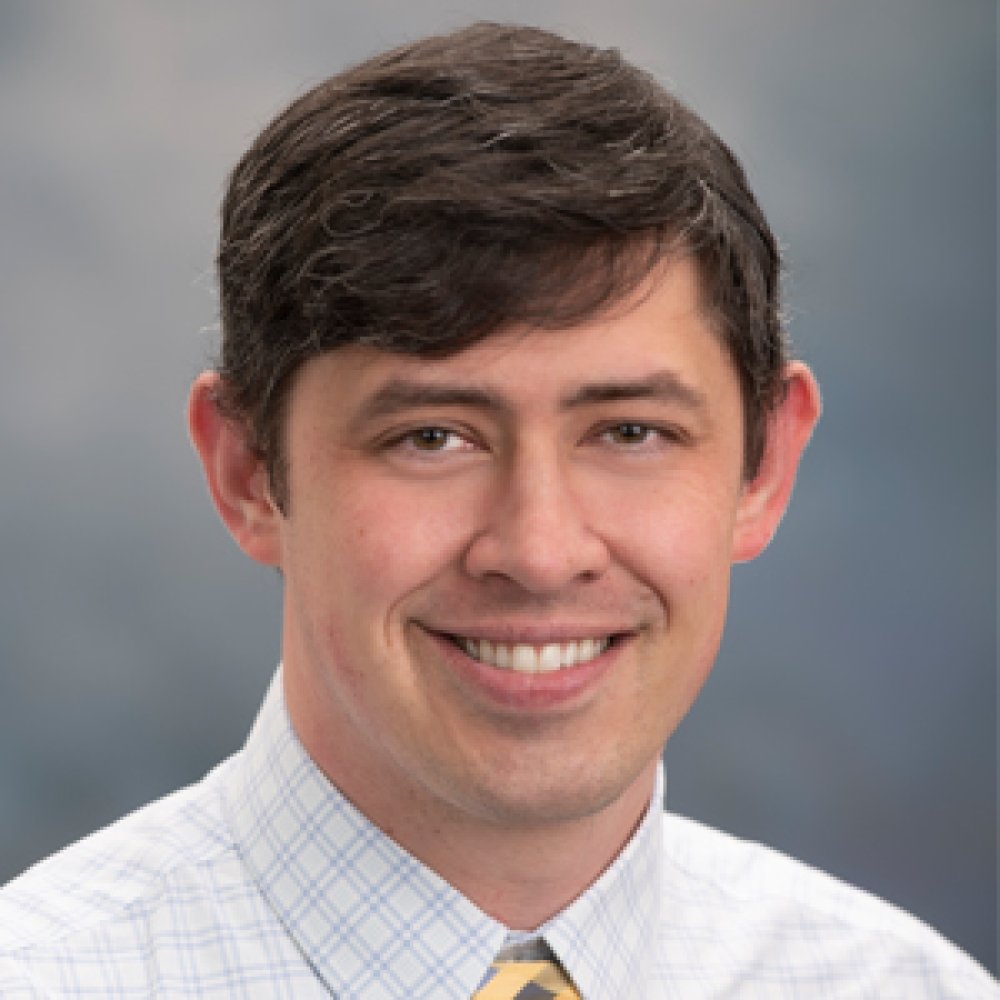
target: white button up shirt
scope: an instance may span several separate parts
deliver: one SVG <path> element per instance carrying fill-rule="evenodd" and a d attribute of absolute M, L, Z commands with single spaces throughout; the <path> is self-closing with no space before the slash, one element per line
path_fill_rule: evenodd
<path fill-rule="evenodd" d="M 509 932 L 368 822 L 323 776 L 298 742 L 285 711 L 279 677 L 272 686 L 245 748 L 194 786 L 147 807 L 40 864 L 0 891 L 0 998 L 218 997 L 370 1000 L 469 1000 L 501 945 L 526 937 Z M 662 775 L 649 812 L 615 863 L 581 896 L 538 931 L 569 973 L 584 1000 L 651 1000 L 733 996 L 759 998 L 983 998 L 1000 996 L 1000 989 L 985 971 L 927 927 L 884 903 L 758 845 L 746 844 L 661 810 Z"/>

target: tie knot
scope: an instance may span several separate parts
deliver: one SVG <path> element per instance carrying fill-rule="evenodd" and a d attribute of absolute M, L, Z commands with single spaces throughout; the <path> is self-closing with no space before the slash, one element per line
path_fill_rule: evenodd
<path fill-rule="evenodd" d="M 491 966 L 485 982 L 475 994 L 472 1000 L 581 1000 L 580 995 L 557 962 L 542 960 L 503 960 L 497 959 Z"/>

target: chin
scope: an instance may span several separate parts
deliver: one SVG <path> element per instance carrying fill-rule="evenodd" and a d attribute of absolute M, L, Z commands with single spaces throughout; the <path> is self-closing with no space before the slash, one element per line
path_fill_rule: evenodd
<path fill-rule="evenodd" d="M 595 769 L 593 760 L 585 760 L 582 766 L 569 771 L 565 768 L 549 769 L 529 763 L 525 766 L 506 769 L 502 781 L 483 781 L 472 791 L 470 807 L 485 819 L 506 827 L 551 826 L 595 817 L 621 804 L 628 809 L 635 808 L 634 800 L 637 796 L 644 804 L 649 792 L 645 778 L 648 770 L 651 785 L 653 763 L 648 762 L 638 767 L 611 766 Z"/>

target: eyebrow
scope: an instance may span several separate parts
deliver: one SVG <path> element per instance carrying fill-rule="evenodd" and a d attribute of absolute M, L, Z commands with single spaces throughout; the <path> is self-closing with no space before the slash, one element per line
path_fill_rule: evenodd
<path fill-rule="evenodd" d="M 708 399 L 702 391 L 690 385 L 675 373 L 667 370 L 660 370 L 644 378 L 598 382 L 582 386 L 561 401 L 561 408 L 568 409 L 595 403 L 646 399 L 675 404 L 696 413 L 708 411 Z"/>
<path fill-rule="evenodd" d="M 437 385 L 401 379 L 392 379 L 383 385 L 364 402 L 355 417 L 355 422 L 362 424 L 370 420 L 425 407 L 462 407 L 506 413 L 511 408 L 499 395 L 478 388 L 449 385 Z"/>
<path fill-rule="evenodd" d="M 440 385 L 405 379 L 394 378 L 383 385 L 365 401 L 356 415 L 355 421 L 361 423 L 424 407 L 463 407 L 504 414 L 511 412 L 512 406 L 503 396 L 482 388 L 444 384 Z M 568 410 L 605 402 L 647 400 L 676 404 L 699 415 L 709 409 L 706 395 L 671 371 L 662 370 L 637 379 L 618 379 L 589 383 L 579 387 L 560 400 L 559 409 Z"/>

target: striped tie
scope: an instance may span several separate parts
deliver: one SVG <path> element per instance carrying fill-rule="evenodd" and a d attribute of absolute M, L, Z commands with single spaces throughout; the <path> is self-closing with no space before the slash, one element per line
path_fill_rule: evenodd
<path fill-rule="evenodd" d="M 579 994 L 559 965 L 551 961 L 508 961 L 499 959 L 493 962 L 486 981 L 474 995 L 472 1000 L 581 1000 Z"/>

